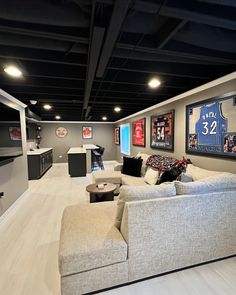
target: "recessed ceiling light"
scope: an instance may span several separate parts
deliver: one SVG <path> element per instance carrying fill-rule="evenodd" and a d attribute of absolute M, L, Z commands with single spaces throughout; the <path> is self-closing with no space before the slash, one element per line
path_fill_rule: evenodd
<path fill-rule="evenodd" d="M 104 115 L 102 118 L 103 121 L 106 121 L 107 119 L 106 115 L 105 117 Z"/>
<path fill-rule="evenodd" d="M 151 79 L 148 83 L 149 87 L 154 89 L 155 88 L 156 88 L 162 83 L 156 78 Z"/>
<path fill-rule="evenodd" d="M 61 118 L 61 116 L 57 115 L 56 114 L 55 119 L 60 120 Z"/>
<path fill-rule="evenodd" d="M 9 75 L 15 77 L 21 77 L 22 75 L 22 73 L 17 67 L 13 66 L 6 66 L 4 69 L 5 72 Z"/>
<path fill-rule="evenodd" d="M 30 103 L 33 105 L 37 104 L 37 100 L 30 100 Z"/>
<path fill-rule="evenodd" d="M 47 104 L 46 103 L 43 107 L 44 109 L 49 110 L 52 108 L 51 105 Z"/>
<path fill-rule="evenodd" d="M 117 106 L 114 108 L 115 113 L 116 112 L 120 112 L 121 110 L 121 108 Z"/>

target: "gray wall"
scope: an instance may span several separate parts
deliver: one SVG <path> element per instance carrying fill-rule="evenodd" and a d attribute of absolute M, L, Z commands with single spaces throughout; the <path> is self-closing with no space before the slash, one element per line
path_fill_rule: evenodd
<path fill-rule="evenodd" d="M 80 146 L 84 144 L 98 144 L 106 148 L 105 149 L 103 160 L 114 160 L 116 156 L 115 153 L 115 147 L 113 141 L 113 124 L 103 124 L 105 123 L 97 124 L 68 123 L 41 123 L 42 128 L 41 135 L 42 139 L 41 142 L 40 147 L 53 147 L 53 159 L 54 163 L 60 163 L 67 162 L 67 152 L 70 147 L 76 147 Z M 82 139 L 82 126 L 93 126 L 93 139 Z M 55 132 L 58 127 L 64 127 L 68 129 L 68 134 L 63 138 L 58 138 Z"/>
<path fill-rule="evenodd" d="M 1 95 L 0 91 L 0 102 L 13 106 L 14 104 L 14 108 L 19 109 L 21 114 L 22 138 L 23 152 L 23 156 L 18 157 L 14 159 L 14 161 L 10 163 L 0 167 L 0 191 L 5 193 L 5 197 L 0 200 L 0 216 L 27 190 L 28 186 L 28 171 L 27 167 L 26 144 L 25 120 L 25 113 L 24 108 L 20 107 L 16 102 L 12 102 L 8 99 Z"/>
<path fill-rule="evenodd" d="M 124 120 L 115 125 L 118 126 L 125 123 L 130 123 L 136 120 L 141 118 L 146 117 L 146 148 L 135 147 L 131 145 L 131 155 L 135 155 L 141 151 L 150 154 L 159 154 L 164 155 L 173 156 L 177 158 L 181 158 L 184 156 L 190 158 L 194 164 L 198 166 L 203 168 L 215 170 L 232 172 L 236 173 L 236 161 L 229 159 L 216 158 L 203 156 L 187 155 L 185 153 L 185 109 L 186 105 L 209 98 L 225 94 L 236 90 L 236 79 L 230 81 L 203 91 L 199 93 L 189 96 L 183 99 L 167 105 L 151 110 L 153 111 L 146 112 L 138 116 L 133 117 L 128 120 Z M 153 115 L 172 110 L 175 109 L 175 148 L 173 153 L 154 149 L 150 149 L 150 116 Z M 118 161 L 122 161 L 122 155 L 120 152 L 120 147 L 116 145 L 116 158 Z M 235 126 L 236 128 L 236 121 Z"/>

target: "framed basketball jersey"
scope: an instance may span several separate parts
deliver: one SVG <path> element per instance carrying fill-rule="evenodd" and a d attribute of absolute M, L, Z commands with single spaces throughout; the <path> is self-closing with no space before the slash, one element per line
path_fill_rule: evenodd
<path fill-rule="evenodd" d="M 186 106 L 186 153 L 201 154 L 224 157 L 236 158 L 236 145 L 234 145 L 236 138 L 236 93 L 232 93 L 227 95 L 206 100 L 190 105 Z"/>
<path fill-rule="evenodd" d="M 174 149 L 174 110 L 171 111 L 167 113 L 154 116 L 151 117 L 151 143 L 150 141 L 151 148 L 160 149 L 170 150 L 173 151 Z"/>

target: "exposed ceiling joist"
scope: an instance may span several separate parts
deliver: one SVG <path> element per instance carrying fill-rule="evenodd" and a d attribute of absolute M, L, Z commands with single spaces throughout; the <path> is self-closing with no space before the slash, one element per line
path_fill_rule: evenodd
<path fill-rule="evenodd" d="M 45 59 L 34 57 L 25 56 L 17 54 L 15 55 L 9 55 L 1 54 L 1 51 L 0 53 L 0 57 L 2 58 L 14 60 L 14 59 L 18 60 L 22 60 L 36 62 L 44 63 L 57 64 L 73 66 L 82 67 L 86 67 L 87 65 L 83 63 L 73 62 L 69 62 L 61 60 Z"/>
<path fill-rule="evenodd" d="M 204 61 L 209 61 L 213 63 L 213 65 L 215 61 L 217 63 L 228 64 L 232 64 L 232 60 L 224 58 L 204 55 L 204 54 L 199 55 L 181 51 L 170 50 L 162 49 L 155 49 L 147 47 L 139 46 L 137 46 L 134 50 L 143 53 L 161 54 L 165 54 L 167 56 L 177 57 L 190 58 L 197 60 Z M 116 43 L 116 48 L 129 50 L 133 50 L 133 46 L 128 44 Z"/>
<path fill-rule="evenodd" d="M 211 14 L 210 11 L 205 13 L 201 13 L 195 10 L 186 9 L 182 9 L 174 7 L 169 6 L 165 6 L 161 9 L 160 13 L 161 15 L 169 17 L 178 17 L 185 20 L 200 23 L 214 26 L 232 30 L 236 30 L 236 21 L 234 20 L 230 20 L 222 17 L 216 16 Z M 189 4 L 192 5 L 190 2 L 189 0 Z"/>
<path fill-rule="evenodd" d="M 88 44 L 88 39 L 86 38 L 81 37 L 72 35 L 55 33 L 30 29 L 16 27 L 3 25 L 0 25 L 0 31 L 14 34 L 18 34 L 23 35 L 35 37 L 36 36 L 41 38 L 45 38 L 64 41 L 80 43 L 84 44 Z"/>
<path fill-rule="evenodd" d="M 187 74 L 181 73 L 175 73 L 171 71 L 167 72 L 162 71 L 158 71 L 144 70 L 136 68 L 127 68 L 113 67 L 111 66 L 107 68 L 111 70 L 116 70 L 132 72 L 138 73 L 136 72 L 142 73 L 146 73 L 154 75 L 167 76 L 179 77 L 192 78 L 196 79 L 205 80 L 209 79 L 209 77 L 207 76 L 198 75 L 186 73 Z"/>
<path fill-rule="evenodd" d="M 71 108 L 72 110 L 74 105 L 81 105 L 83 104 L 83 100 L 79 100 L 63 99 L 57 100 L 59 99 L 40 99 L 40 104 L 47 103 L 65 103 L 71 105 L 73 107 Z M 139 106 L 149 105 L 150 103 L 150 101 L 147 102 L 143 101 L 143 102 L 133 99 L 133 102 L 129 101 L 116 101 L 116 104 L 119 105 L 125 104 L 126 105 L 141 105 Z M 96 101 L 96 104 L 99 105 L 105 105 L 103 104 L 110 105 L 114 106 L 114 101 L 104 100 L 100 100 L 102 101 Z M 22 101 L 27 102 L 30 100 L 28 99 L 22 99 Z M 153 103 L 157 102 L 160 99 L 155 99 L 157 100 L 153 100 Z"/>
<path fill-rule="evenodd" d="M 235 0 L 222 0 L 224 1 L 220 0 L 199 0 L 199 2 L 208 3 L 209 3 L 222 6 L 222 5 L 232 7 L 236 7 L 236 3 Z"/>
<path fill-rule="evenodd" d="M 168 41 L 185 25 L 187 21 L 183 20 L 175 19 L 169 19 L 165 25 L 157 34 L 157 48 L 159 49 L 163 48 Z"/>
<path fill-rule="evenodd" d="M 96 76 L 97 77 L 101 78 L 103 75 L 107 65 L 116 41 L 120 32 L 121 27 L 129 8 L 130 0 L 116 0 L 115 4 L 114 5 L 112 16 L 110 22 L 107 32 L 106 37 L 97 69 Z"/>
<path fill-rule="evenodd" d="M 48 84 L 40 85 L 42 84 L 29 84 L 31 83 L 24 84 L 20 84 L 12 83 L 1 81 L 0 85 L 15 87 L 22 87 L 31 88 L 29 87 L 38 88 L 46 88 L 57 89 L 76 90 L 82 90 L 85 88 L 77 87 L 70 87 L 62 85 L 57 86 Z M 147 86 L 147 83 L 129 82 L 123 81 L 119 81 L 103 80 L 103 83 L 127 85 L 132 86 Z M 167 84 L 162 84 L 161 88 L 171 88 L 183 89 L 187 88 L 183 85 L 172 85 L 165 83 Z M 110 91 L 108 90 L 101 88 L 101 91 Z M 94 82 L 100 82 L 100 80 L 94 80 Z M 94 90 L 97 90 L 97 88 L 94 88 Z"/>
<path fill-rule="evenodd" d="M 105 31 L 105 28 L 95 26 L 93 30 L 90 49 L 88 66 L 86 76 L 86 82 L 85 86 L 84 99 L 83 108 L 87 110 L 90 95 L 94 78 L 97 64 L 101 49 L 104 35 Z"/>
<path fill-rule="evenodd" d="M 226 18 L 217 16 L 212 13 L 214 13 L 214 9 L 203 12 L 199 12 L 202 10 L 201 5 L 205 3 L 199 1 L 194 3 L 194 7 L 192 1 L 187 1 L 181 0 L 183 1 L 177 1 L 173 2 L 177 7 L 172 6 L 168 3 L 163 6 L 160 11 L 160 15 L 168 17 L 178 18 L 186 20 L 205 24 L 224 28 L 229 29 L 236 29 L 236 24 L 235 20 L 230 20 Z M 155 14 L 159 10 L 160 4 L 155 3 L 142 0 L 137 0 L 134 5 L 133 9 L 138 11 Z M 224 1 L 221 1 L 221 5 L 224 4 Z M 229 5 L 232 6 L 234 5 Z"/>

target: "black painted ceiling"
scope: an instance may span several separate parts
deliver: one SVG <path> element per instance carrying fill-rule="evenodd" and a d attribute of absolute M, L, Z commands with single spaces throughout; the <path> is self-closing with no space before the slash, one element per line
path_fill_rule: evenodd
<path fill-rule="evenodd" d="M 0 19 L 0 87 L 28 105 L 31 98 L 38 101 L 37 105 L 29 108 L 45 120 L 54 120 L 54 116 L 58 114 L 65 120 L 83 120 L 98 121 L 106 114 L 109 121 L 114 121 L 229 73 L 235 71 L 236 57 L 236 0 L 162 0 L 156 1 L 132 0 L 42 0 L 38 1 L 26 0 L 1 0 Z M 7 77 L 2 69 L 7 64 L 15 64 L 22 69 L 24 77 L 20 79 Z M 154 76 L 159 78 L 163 84 L 153 91 L 147 87 L 147 82 Z M 43 103 L 49 103 L 54 107 L 48 112 L 42 108 Z M 113 111 L 114 106 L 120 106 L 123 110 L 118 114 Z"/>

